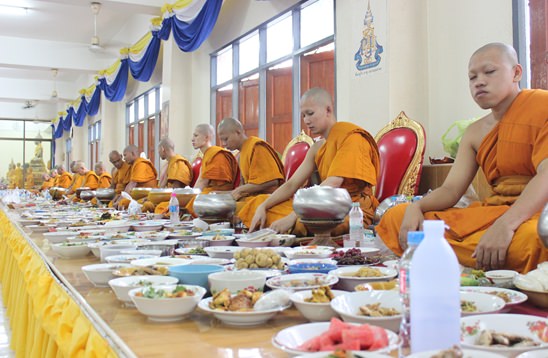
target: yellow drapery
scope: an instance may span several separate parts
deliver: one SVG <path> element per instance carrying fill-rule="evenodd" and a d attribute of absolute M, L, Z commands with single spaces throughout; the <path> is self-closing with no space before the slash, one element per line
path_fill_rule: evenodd
<path fill-rule="evenodd" d="M 17 357 L 29 356 L 34 357 L 116 357 L 117 355 L 81 310 L 79 306 L 52 275 L 48 269 L 46 264 L 25 238 L 9 220 L 4 212 L 0 209 L 0 279 L 4 304 L 6 305 L 12 332 L 11 347 L 16 353 Z"/>

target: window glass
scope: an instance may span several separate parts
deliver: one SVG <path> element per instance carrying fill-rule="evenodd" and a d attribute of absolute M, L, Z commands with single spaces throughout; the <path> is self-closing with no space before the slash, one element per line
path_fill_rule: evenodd
<path fill-rule="evenodd" d="M 24 134 L 24 121 L 0 120 L 0 137 L 9 138 L 23 138 Z"/>
<path fill-rule="evenodd" d="M 51 126 L 49 122 L 31 121 L 27 121 L 25 124 L 25 134 L 27 138 L 34 138 L 51 139 L 52 134 L 51 130 Z"/>
<path fill-rule="evenodd" d="M 145 118 L 145 104 L 144 97 L 142 96 L 137 99 L 138 112 L 137 117 L 138 120 L 141 119 Z"/>
<path fill-rule="evenodd" d="M 273 61 L 279 58 L 292 53 L 293 49 L 292 20 L 291 12 L 288 16 L 267 27 L 267 62 Z M 323 20 L 318 22 L 323 23 Z"/>
<path fill-rule="evenodd" d="M 147 96 L 148 102 L 148 111 L 147 115 L 155 114 L 156 112 L 156 92 L 157 91 L 153 90 L 148 93 L 148 98 Z"/>
<path fill-rule="evenodd" d="M 334 11 L 333 0 L 319 0 L 305 7 L 301 11 L 301 47 L 305 47 L 328 36 L 334 35 Z"/>
<path fill-rule="evenodd" d="M 257 31 L 249 37 L 240 41 L 239 48 L 239 73 L 242 74 L 252 70 L 259 67 L 259 35 Z"/>
<path fill-rule="evenodd" d="M 232 46 L 230 46 L 220 52 L 219 53 L 217 59 L 217 85 L 225 82 L 232 78 L 233 74 L 232 67 Z"/>
<path fill-rule="evenodd" d="M 128 113 L 128 123 L 134 123 L 135 121 L 135 102 L 131 102 L 129 106 Z"/>
<path fill-rule="evenodd" d="M 291 67 L 293 63 L 293 60 L 291 59 L 284 61 L 280 63 L 270 67 L 269 70 L 278 69 L 284 68 Z"/>

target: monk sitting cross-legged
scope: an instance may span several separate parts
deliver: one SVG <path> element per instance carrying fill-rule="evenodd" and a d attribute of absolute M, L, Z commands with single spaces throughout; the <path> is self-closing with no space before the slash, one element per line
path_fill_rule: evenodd
<path fill-rule="evenodd" d="M 548 260 L 548 251 L 540 241 L 537 231 L 538 218 L 548 199 L 548 90 L 520 90 L 519 85 L 522 73 L 515 50 L 510 46 L 499 43 L 491 43 L 477 50 L 469 60 L 469 87 L 474 100 L 481 108 L 492 110 L 489 114 L 469 126 L 463 136 L 455 162 L 442 186 L 411 205 L 397 206 L 387 211 L 376 229 L 387 246 L 400 256 L 406 247 L 407 231 L 420 229 L 423 219 L 442 219 L 449 227 L 444 235 L 454 250 L 461 264 L 482 269 L 506 268 L 524 273 L 536 268 L 539 263 Z M 452 208 L 465 192 L 477 172 L 478 166 L 482 168 L 494 193 L 482 203 L 476 202 L 463 209 Z"/>
<path fill-rule="evenodd" d="M 72 182 L 72 175 L 68 172 L 65 169 L 64 165 L 61 164 L 56 166 L 58 175 L 56 186 L 65 188 L 69 188 Z"/>
<path fill-rule="evenodd" d="M 283 233 L 290 231 L 297 235 L 302 236 L 306 235 L 307 231 L 303 224 L 298 221 L 292 206 L 292 198 L 295 193 L 311 176 L 317 168 L 321 181 L 321 185 L 333 187 L 339 187 L 347 189 L 353 200 L 359 202 L 364 214 L 364 223 L 370 224 L 378 202 L 372 194 L 372 186 L 376 185 L 379 168 L 379 156 L 376 144 L 372 136 L 368 132 L 356 125 L 346 122 L 337 122 L 334 114 L 331 96 L 327 91 L 319 88 L 313 88 L 302 95 L 300 107 L 304 122 L 315 136 L 321 135 L 324 139 L 314 144 L 307 153 L 304 160 L 293 176 L 270 196 L 260 195 L 250 199 L 240 211 L 239 216 L 243 223 L 252 230 L 265 227 L 269 227 L 278 232 Z M 345 222 L 336 227 L 331 234 L 340 235 L 348 231 L 348 217 Z"/>
<path fill-rule="evenodd" d="M 183 188 L 191 184 L 192 178 L 192 170 L 190 162 L 187 159 L 180 155 L 175 153 L 173 141 L 166 137 L 161 140 L 158 146 L 158 152 L 161 159 L 167 161 L 166 165 L 162 168 L 160 176 L 159 185 L 160 188 Z M 167 213 L 169 205 L 169 201 L 159 203 L 155 208 L 153 203 L 147 200 L 148 201 L 144 201 L 142 211 L 154 212 L 158 214 L 163 214 Z"/>
<path fill-rule="evenodd" d="M 98 188 L 111 188 L 112 178 L 111 174 L 107 171 L 103 162 L 99 162 L 95 164 L 95 172 L 98 176 L 99 179 Z"/>
<path fill-rule="evenodd" d="M 67 191 L 67 195 L 74 195 L 76 191 L 76 189 L 82 186 L 84 179 L 78 172 L 76 166 L 77 161 L 72 161 L 70 165 L 70 170 L 72 173 L 72 180 L 69 186 Z"/>
<path fill-rule="evenodd" d="M 54 186 L 54 179 L 47 173 L 43 173 L 42 176 L 43 182 L 40 188 L 40 190 L 46 190 Z"/>
<path fill-rule="evenodd" d="M 109 160 L 114 166 L 113 178 L 111 184 L 111 188 L 115 190 L 116 195 L 111 201 L 108 206 L 111 207 L 116 207 L 121 197 L 120 195 L 130 181 L 131 170 L 131 166 L 126 162 L 124 160 L 121 154 L 118 151 L 114 150 L 109 153 Z"/>
<path fill-rule="evenodd" d="M 225 118 L 218 124 L 218 135 L 223 145 L 228 149 L 232 151 L 239 150 L 239 164 L 241 176 L 243 183 L 232 191 L 232 195 L 237 202 L 236 216 L 240 209 L 248 198 L 260 194 L 269 194 L 275 191 L 284 181 L 284 172 L 283 165 L 277 153 L 272 146 L 260 138 L 252 136 L 247 137 L 241 122 L 233 118 Z"/>
<path fill-rule="evenodd" d="M 125 161 L 131 165 L 130 181 L 123 190 L 129 194 L 135 188 L 157 188 L 157 172 L 154 166 L 150 160 L 139 157 L 139 150 L 137 146 L 133 145 L 128 145 L 123 152 Z M 128 207 L 129 203 L 128 199 L 121 199 L 118 205 L 118 209 L 124 209 Z"/>
<path fill-rule="evenodd" d="M 203 154 L 202 162 L 199 176 L 194 187 L 200 189 L 203 193 L 207 193 L 215 191 L 231 191 L 234 187 L 237 176 L 238 168 L 237 160 L 231 152 L 223 148 L 216 146 L 212 146 L 211 143 L 215 136 L 213 127 L 208 124 L 198 124 L 193 132 L 192 143 L 194 149 L 199 149 Z M 186 209 L 193 215 L 195 215 L 193 208 L 194 198 L 187 204 Z"/>

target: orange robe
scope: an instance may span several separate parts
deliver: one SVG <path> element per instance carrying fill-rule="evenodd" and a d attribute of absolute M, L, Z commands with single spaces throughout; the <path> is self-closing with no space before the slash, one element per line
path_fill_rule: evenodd
<path fill-rule="evenodd" d="M 41 186 L 40 190 L 46 190 L 54 186 L 55 179 L 54 178 L 50 178 L 50 179 L 43 181 L 42 185 Z"/>
<path fill-rule="evenodd" d="M 160 180 L 160 187 L 173 187 L 173 182 L 177 181 L 183 184 L 183 186 L 188 186 L 192 181 L 193 176 L 192 167 L 189 161 L 181 155 L 176 154 L 169 159 L 165 173 L 162 173 Z M 154 212 L 158 214 L 164 214 L 168 212 L 169 201 L 159 203 L 156 207 L 151 201 L 146 201 L 143 205 L 143 211 Z"/>
<path fill-rule="evenodd" d="M 499 123 L 484 138 L 478 151 L 476 158 L 493 190 L 493 194 L 482 202 L 474 202 L 467 208 L 430 212 L 425 213 L 425 219 L 443 219 L 450 228 L 446 232 L 445 237 L 453 248 L 461 264 L 471 267 L 475 266 L 475 260 L 471 256 L 484 233 L 499 217 L 503 215 L 518 197 L 529 180 L 536 175 L 536 169 L 541 162 L 548 157 L 548 91 L 538 90 L 522 90 Z M 540 241 L 536 230 L 540 212 L 521 224 L 515 232 L 507 251 L 505 268 L 525 273 L 536 268 L 538 264 L 548 260 L 548 251 Z M 400 205 L 386 212 L 376 229 L 385 244 L 399 256 L 403 253 L 398 241 L 398 235 L 406 205 Z"/>
<path fill-rule="evenodd" d="M 81 186 L 82 187 L 88 187 L 92 190 L 94 190 L 98 188 L 99 184 L 99 178 L 95 172 L 91 170 L 89 170 L 84 176 L 83 182 Z"/>
<path fill-rule="evenodd" d="M 335 176 L 344 178 L 341 187 L 347 189 L 354 202 L 358 201 L 364 213 L 364 224 L 369 225 L 372 221 L 378 202 L 372 193 L 372 186 L 376 185 L 380 164 L 377 146 L 373 137 L 365 130 L 351 123 L 345 122 L 338 122 L 331 129 L 325 142 L 318 151 L 315 157 L 315 163 L 322 182 L 328 177 Z M 249 200 L 239 213 L 239 217 L 246 226 L 250 226 L 257 207 L 267 199 L 269 195 L 259 195 Z M 267 212 L 267 218 L 266 225 L 269 226 L 275 221 L 285 217 L 293 211 L 293 203 L 291 199 L 270 208 Z M 331 233 L 335 237 L 348 231 L 348 216 L 345 222 L 336 227 Z M 309 234 L 303 224 L 298 220 L 292 232 L 297 235 L 302 236 Z"/>
<path fill-rule="evenodd" d="M 236 159 L 231 152 L 223 148 L 216 146 L 212 146 L 207 149 L 203 155 L 200 173 L 200 178 L 209 179 L 209 186 L 201 190 L 204 194 L 215 191 L 229 191 L 233 189 L 236 181 L 238 170 L 238 164 Z M 193 210 L 193 206 L 194 198 L 189 201 L 186 208 L 192 215 L 196 216 Z"/>
<path fill-rule="evenodd" d="M 259 138 L 251 135 L 243 144 L 240 151 L 239 160 L 239 164 L 241 176 L 241 185 L 248 184 L 262 184 L 274 180 L 278 180 L 278 185 L 270 187 L 263 192 L 253 194 L 251 197 L 261 194 L 268 194 L 274 192 L 284 180 L 284 170 L 283 165 L 278 154 L 270 144 Z M 250 197 L 240 199 L 237 204 L 236 215 L 239 211 Z"/>
<path fill-rule="evenodd" d="M 112 177 L 110 173 L 106 172 L 105 172 L 99 176 L 99 179 L 98 188 L 110 188 L 112 180 Z"/>
<path fill-rule="evenodd" d="M 135 182 L 137 183 L 136 187 L 157 188 L 158 181 L 157 180 L 157 172 L 154 166 L 150 160 L 138 157 L 131 166 L 130 182 Z M 129 200 L 125 199 L 121 199 L 119 204 L 126 209 L 129 205 Z"/>
<path fill-rule="evenodd" d="M 74 194 L 77 188 L 81 187 L 84 182 L 85 177 L 78 174 L 74 174 L 72 178 L 72 182 L 70 185 L 70 189 L 68 193 L 66 194 Z"/>
<path fill-rule="evenodd" d="M 57 186 L 65 188 L 67 188 L 71 185 L 73 178 L 73 176 L 69 173 L 65 171 L 57 176 Z"/>
<path fill-rule="evenodd" d="M 120 194 L 125 188 L 130 181 L 131 169 L 131 165 L 124 161 L 120 169 L 116 169 L 114 173 L 113 180 L 115 187 L 116 194 Z"/>

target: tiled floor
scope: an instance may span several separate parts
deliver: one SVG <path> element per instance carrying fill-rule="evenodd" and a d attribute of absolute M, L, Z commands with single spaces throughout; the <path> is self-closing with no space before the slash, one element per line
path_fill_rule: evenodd
<path fill-rule="evenodd" d="M 6 315 L 6 311 L 2 301 L 1 286 L 0 287 L 0 358 L 11 358 L 15 357 L 14 352 L 9 348 L 10 340 L 11 332 L 10 332 L 8 319 Z"/>

